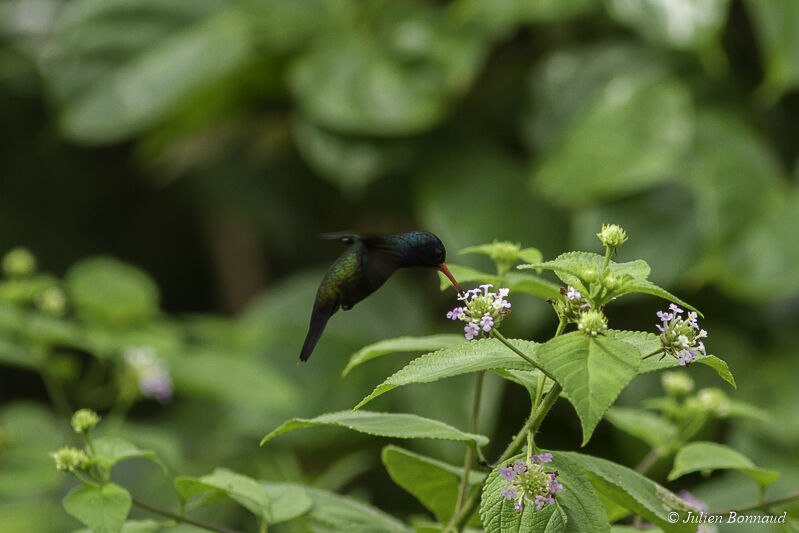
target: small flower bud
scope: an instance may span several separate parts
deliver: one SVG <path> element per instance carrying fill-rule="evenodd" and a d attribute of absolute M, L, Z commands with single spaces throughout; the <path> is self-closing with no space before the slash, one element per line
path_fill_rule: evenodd
<path fill-rule="evenodd" d="M 596 234 L 604 246 L 614 249 L 626 242 L 628 238 L 625 231 L 619 225 L 613 224 L 607 225 L 603 224 L 601 232 Z"/>
<path fill-rule="evenodd" d="M 619 288 L 619 278 L 612 272 L 608 270 L 603 276 L 602 283 L 605 288 L 609 291 L 614 291 Z"/>
<path fill-rule="evenodd" d="M 74 413 L 71 419 L 71 425 L 76 433 L 86 433 L 96 426 L 100 420 L 100 416 L 92 410 L 88 409 L 80 409 Z"/>
<path fill-rule="evenodd" d="M 718 416 L 725 416 L 729 413 L 730 402 L 727 396 L 721 389 L 715 388 L 706 388 L 699 391 L 697 395 L 697 398 L 701 406 L 706 410 Z"/>
<path fill-rule="evenodd" d="M 607 319 L 601 311 L 591 309 L 584 312 L 577 321 L 577 327 L 587 335 L 592 336 L 603 335 L 607 329 Z"/>
<path fill-rule="evenodd" d="M 581 278 L 584 282 L 588 283 L 592 283 L 598 279 L 598 274 L 597 270 L 593 267 L 587 267 L 582 270 L 581 274 Z"/>
<path fill-rule="evenodd" d="M 37 296 L 35 302 L 38 308 L 43 312 L 50 315 L 58 317 L 64 314 L 66 307 L 66 299 L 63 291 L 57 287 L 50 287 Z"/>
<path fill-rule="evenodd" d="M 30 251 L 22 247 L 17 247 L 8 252 L 4 257 L 2 263 L 3 272 L 8 277 L 23 277 L 34 273 L 36 269 L 36 259 Z"/>
<path fill-rule="evenodd" d="M 57 470 L 66 472 L 74 470 L 82 470 L 87 468 L 91 462 L 89 458 L 84 451 L 78 449 L 73 447 L 64 447 L 53 453 L 50 456 L 54 459 Z"/>
<path fill-rule="evenodd" d="M 667 394 L 674 396 L 682 396 L 691 392 L 694 388 L 694 382 L 688 374 L 681 372 L 664 372 L 661 377 L 662 385 Z"/>

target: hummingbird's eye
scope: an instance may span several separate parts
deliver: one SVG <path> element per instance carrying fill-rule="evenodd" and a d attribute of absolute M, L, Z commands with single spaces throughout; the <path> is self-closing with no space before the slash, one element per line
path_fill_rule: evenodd
<path fill-rule="evenodd" d="M 445 254 L 443 250 L 439 248 L 438 247 L 435 251 L 435 257 L 437 262 L 443 262 L 445 257 Z"/>

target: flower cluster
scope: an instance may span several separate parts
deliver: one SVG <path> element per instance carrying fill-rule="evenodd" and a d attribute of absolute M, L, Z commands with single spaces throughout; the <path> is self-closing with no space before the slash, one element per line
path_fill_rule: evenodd
<path fill-rule="evenodd" d="M 167 369 L 163 363 L 156 355 L 153 349 L 148 347 L 141 347 L 128 349 L 124 355 L 125 360 L 137 378 L 141 394 L 146 397 L 154 398 L 163 404 L 170 400 L 173 392 L 173 384 Z"/>
<path fill-rule="evenodd" d="M 74 413 L 71 419 L 71 423 L 73 430 L 77 433 L 86 433 L 99 423 L 100 419 L 99 415 L 91 409 L 80 409 Z"/>
<path fill-rule="evenodd" d="M 697 352 L 706 355 L 705 347 L 701 339 L 707 337 L 707 333 L 704 329 L 700 329 L 697 320 L 697 312 L 688 312 L 686 318 L 681 317 L 686 312 L 675 304 L 670 304 L 669 311 L 658 311 L 657 316 L 662 322 L 656 326 L 661 333 L 659 338 L 664 352 L 678 359 L 680 366 L 688 366 L 697 356 Z"/>
<path fill-rule="evenodd" d="M 50 455 L 54 459 L 57 470 L 65 472 L 76 470 L 83 470 L 89 467 L 91 463 L 91 461 L 85 452 L 73 447 L 63 447 Z"/>
<path fill-rule="evenodd" d="M 614 249 L 626 242 L 628 238 L 623 228 L 615 224 L 603 224 L 601 232 L 596 234 L 604 246 Z"/>
<path fill-rule="evenodd" d="M 567 322 L 577 322 L 584 311 L 591 309 L 591 305 L 587 298 L 584 298 L 580 291 L 579 291 L 569 284 L 568 288 L 560 287 L 560 293 L 566 299 L 547 300 L 555 306 L 555 312 Z"/>
<path fill-rule="evenodd" d="M 553 460 L 551 453 L 530 456 L 527 462 L 518 459 L 504 467 L 499 467 L 499 472 L 504 480 L 511 483 L 500 492 L 507 500 L 515 500 L 514 507 L 517 512 L 521 512 L 525 503 L 535 505 L 536 510 L 541 510 L 546 504 L 555 504 L 555 494 L 563 490 L 563 486 L 557 480 L 558 472 L 544 472 L 543 463 L 549 463 Z"/>
<path fill-rule="evenodd" d="M 454 308 L 447 313 L 447 318 L 453 320 L 460 320 L 468 323 L 464 328 L 465 338 L 470 341 L 482 332 L 487 337 L 493 328 L 497 327 L 505 316 L 510 313 L 511 304 L 505 299 L 510 291 L 506 288 L 500 288 L 497 293 L 488 291 L 494 286 L 490 284 L 483 284 L 480 288 L 468 290 L 458 298 L 465 305 Z"/>
<path fill-rule="evenodd" d="M 602 311 L 590 309 L 582 314 L 577 322 L 578 329 L 587 335 L 595 337 L 599 335 L 603 335 L 607 330 L 607 319 Z"/>

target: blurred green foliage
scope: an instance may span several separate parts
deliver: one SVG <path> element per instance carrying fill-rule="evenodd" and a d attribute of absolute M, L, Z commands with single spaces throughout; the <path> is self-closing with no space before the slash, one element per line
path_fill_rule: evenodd
<path fill-rule="evenodd" d="M 450 2 L 314 0 L 0 0 L 0 251 L 28 246 L 44 273 L 4 278 L 0 291 L 0 530 L 58 532 L 80 527 L 56 505 L 67 488 L 46 455 L 69 435 L 64 412 L 84 405 L 107 413 L 109 427 L 162 457 L 171 471 L 203 476 L 222 466 L 272 481 L 299 480 L 373 501 L 402 519 L 426 511 L 392 484 L 379 463 L 378 443 L 336 430 L 287 436 L 264 451 L 254 444 L 284 419 L 349 408 L 407 358 L 385 357 L 339 378 L 348 355 L 381 338 L 447 332 L 441 313 L 450 297 L 437 295 L 435 280 L 421 273 L 399 275 L 375 296 L 333 320 L 309 366 L 295 366 L 322 266 L 336 256 L 334 246 L 314 240 L 315 233 L 343 229 L 393 232 L 420 227 L 441 235 L 453 259 L 459 249 L 501 238 L 537 248 L 548 258 L 568 249 L 597 250 L 593 235 L 602 222 L 619 222 L 631 234 L 623 256 L 649 261 L 653 279 L 703 310 L 713 352 L 723 356 L 740 379 L 737 396 L 769 410 L 774 422 L 731 420 L 703 429 L 702 439 L 726 441 L 762 466 L 782 472 L 775 495 L 799 485 L 797 389 L 786 377 L 799 373 L 799 238 L 796 125 L 799 121 L 799 4 L 793 0 L 540 0 L 454 0 Z M 435 386 L 416 385 L 376 400 L 381 408 L 413 412 L 466 428 L 471 380 L 456 378 Z M 139 347 L 150 347 L 170 370 L 175 394 L 167 406 L 139 396 L 123 354 Z M 488 377 L 480 433 L 509 435 L 526 410 L 524 394 Z M 114 471 L 129 489 L 176 506 L 170 485 L 157 466 L 135 462 Z M 541 299 L 522 297 L 506 327 L 527 336 L 549 333 L 555 323 Z M 628 464 L 637 463 L 643 450 L 600 423 L 590 450 Z M 632 298 L 615 306 L 610 317 L 618 327 L 652 330 L 655 308 L 650 299 Z M 699 491 L 712 507 L 749 503 L 752 496 L 724 476 L 712 476 Z M 557 412 L 545 425 L 549 445 L 576 446 L 580 435 L 568 412 Z M 251 517 L 223 505 L 213 512 L 215 520 L 252 528 Z M 413 444 L 414 450 L 457 462 L 462 449 Z M 624 392 L 622 404 L 644 398 L 652 383 L 645 375 Z M 455 261 L 485 271 L 489 260 L 472 253 Z M 697 368 L 698 380 L 714 378 L 710 369 Z"/>

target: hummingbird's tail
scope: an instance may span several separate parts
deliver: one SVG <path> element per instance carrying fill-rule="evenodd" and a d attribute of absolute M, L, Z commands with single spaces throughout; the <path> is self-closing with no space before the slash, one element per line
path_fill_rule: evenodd
<path fill-rule="evenodd" d="M 320 305 L 316 304 L 312 312 L 309 327 L 300 355 L 300 361 L 304 362 L 308 360 L 322 334 L 329 319 L 336 311 L 338 305 Z"/>

